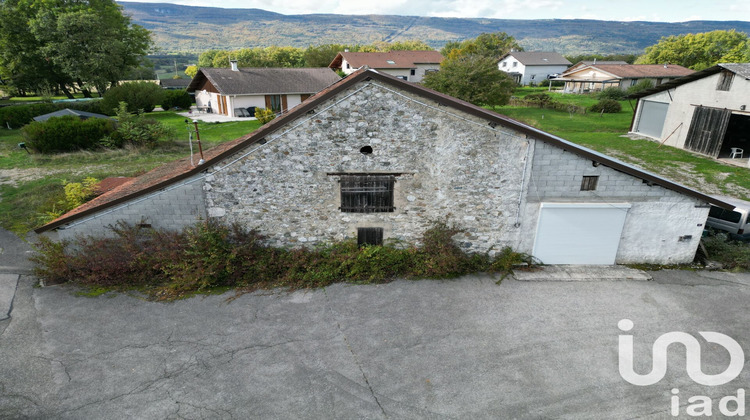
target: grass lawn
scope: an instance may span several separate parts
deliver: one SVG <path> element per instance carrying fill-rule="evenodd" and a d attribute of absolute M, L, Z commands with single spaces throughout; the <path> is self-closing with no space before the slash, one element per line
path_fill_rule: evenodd
<path fill-rule="evenodd" d="M 495 108 L 495 111 L 594 150 L 607 154 L 705 193 L 730 195 L 739 198 L 750 199 L 750 172 L 747 168 L 731 166 L 703 156 L 668 146 L 660 146 L 658 142 L 644 139 L 633 139 L 624 136 L 628 131 L 634 113 L 629 101 L 621 101 L 622 111 L 618 113 L 601 115 L 596 113 L 574 114 L 546 109 L 505 106 Z M 561 95 L 566 102 L 582 106 L 587 102 L 595 103 L 596 99 L 587 95 L 552 93 L 554 99 Z M 524 96 L 535 91 L 544 91 L 544 88 L 525 88 L 515 96 Z"/>
<path fill-rule="evenodd" d="M 24 140 L 19 130 L 0 130 L 0 226 L 21 234 L 40 226 L 50 217 L 47 213 L 53 213 L 65 207 L 63 185 L 67 182 L 79 182 L 87 177 L 103 178 L 115 176 L 138 176 L 160 165 L 189 155 L 188 133 L 185 118 L 173 112 L 155 112 L 147 115 L 160 121 L 173 129 L 172 139 L 160 141 L 155 149 L 145 149 L 127 148 L 114 150 L 88 151 L 50 155 L 30 154 L 17 146 Z M 236 138 L 256 130 L 261 124 L 254 120 L 223 123 L 199 123 L 202 144 L 205 149 Z M 198 152 L 194 141 L 194 153 Z"/>

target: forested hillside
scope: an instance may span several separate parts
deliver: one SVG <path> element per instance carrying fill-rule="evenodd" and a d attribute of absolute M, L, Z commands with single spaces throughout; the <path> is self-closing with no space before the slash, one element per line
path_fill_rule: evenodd
<path fill-rule="evenodd" d="M 257 9 L 230 9 L 184 6 L 170 4 L 121 2 L 125 13 L 132 16 L 134 22 L 152 31 L 155 41 L 161 52 L 198 52 L 213 48 L 228 49 L 273 45 L 303 47 L 314 45 L 335 43 L 356 44 L 370 44 L 377 41 L 394 41 L 419 38 L 437 49 L 447 42 L 472 38 L 484 32 L 505 32 L 515 37 L 526 50 L 552 50 L 568 55 L 599 53 L 599 54 L 642 53 L 645 47 L 654 44 L 663 36 L 732 29 L 750 34 L 750 22 L 736 21 L 721 22 L 713 21 L 695 21 L 679 23 L 598 21 L 594 20 L 531 20 L 447 18 L 382 15 L 340 15 L 324 14 L 302 15 L 284 15 Z"/>

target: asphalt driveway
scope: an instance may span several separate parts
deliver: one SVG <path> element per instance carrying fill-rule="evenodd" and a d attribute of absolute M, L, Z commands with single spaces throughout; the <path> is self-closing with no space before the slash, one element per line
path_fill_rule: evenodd
<path fill-rule="evenodd" d="M 635 386 L 618 375 L 618 321 L 625 318 L 634 321 L 636 372 L 647 373 L 651 366 L 651 346 L 660 334 L 681 330 L 697 337 L 699 331 L 718 331 L 735 339 L 747 353 L 750 349 L 750 334 L 746 322 L 750 307 L 750 276 L 726 273 L 663 271 L 651 273 L 655 280 L 567 282 L 506 280 L 497 286 L 493 278 L 481 276 L 448 281 L 399 281 L 385 285 L 337 285 L 321 290 L 293 292 L 260 292 L 225 301 L 232 294 L 194 298 L 171 303 L 156 303 L 125 295 L 110 294 L 94 298 L 76 296 L 71 286 L 35 287 L 33 278 L 21 275 L 10 318 L 0 322 L 0 417 L 81 419 L 248 418 L 381 418 L 398 419 L 431 418 L 669 418 L 671 389 L 679 388 L 679 413 L 685 414 L 690 396 L 703 395 L 712 398 L 715 415 L 722 397 L 736 394 L 750 379 L 748 368 L 726 385 L 710 387 L 694 383 L 685 372 L 685 350 L 680 346 L 671 346 L 667 376 L 652 386 Z M 718 345 L 703 342 L 702 371 L 716 374 L 727 367 L 730 355 Z"/>

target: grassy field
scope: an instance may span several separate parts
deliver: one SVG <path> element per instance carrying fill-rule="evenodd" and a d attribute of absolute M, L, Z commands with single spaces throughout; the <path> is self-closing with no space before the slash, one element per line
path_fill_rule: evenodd
<path fill-rule="evenodd" d="M 748 168 L 732 166 L 688 151 L 667 146 L 660 146 L 658 142 L 650 140 L 626 137 L 633 115 L 633 109 L 629 101 L 621 101 L 622 111 L 615 114 L 601 114 L 596 113 L 574 114 L 546 109 L 507 106 L 495 108 L 495 111 L 561 137 L 565 139 L 638 166 L 705 193 L 731 195 L 739 198 L 750 199 L 750 172 Z M 550 95 L 556 100 L 581 106 L 589 106 L 597 101 L 594 97 L 586 95 L 565 94 L 552 92 Z M 546 88 L 525 88 L 516 92 L 516 96 L 521 97 L 531 93 L 546 92 Z"/>
<path fill-rule="evenodd" d="M 24 140 L 19 130 L 0 130 L 0 227 L 22 234 L 47 222 L 52 214 L 65 207 L 63 185 L 68 182 L 79 182 L 87 177 L 103 178 L 117 176 L 138 176 L 164 163 L 189 155 L 188 133 L 185 118 L 173 112 L 155 112 L 147 115 L 164 123 L 172 129 L 170 139 L 159 142 L 155 149 L 145 149 L 127 148 L 115 150 L 87 151 L 50 155 L 29 154 L 17 145 Z M 204 150 L 225 141 L 232 140 L 257 129 L 261 125 L 255 121 L 240 121 L 224 123 L 200 123 L 199 127 Z M 194 153 L 197 153 L 197 146 L 194 142 Z"/>

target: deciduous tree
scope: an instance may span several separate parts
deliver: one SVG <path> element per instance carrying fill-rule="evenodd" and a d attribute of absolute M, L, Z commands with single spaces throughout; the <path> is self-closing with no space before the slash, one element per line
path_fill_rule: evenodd
<path fill-rule="evenodd" d="M 676 64 L 695 70 L 701 70 L 719 63 L 733 63 L 750 61 L 750 41 L 747 34 L 741 32 L 719 30 L 710 32 L 664 37 L 656 44 L 646 48 L 645 54 L 637 59 L 636 64 L 663 64 L 667 63 Z"/>
<path fill-rule="evenodd" d="M 507 104 L 514 89 L 514 83 L 505 72 L 498 70 L 496 58 L 473 55 L 461 55 L 457 57 L 444 59 L 438 72 L 428 73 L 422 81 L 425 86 L 438 91 L 478 105 L 499 106 Z"/>

